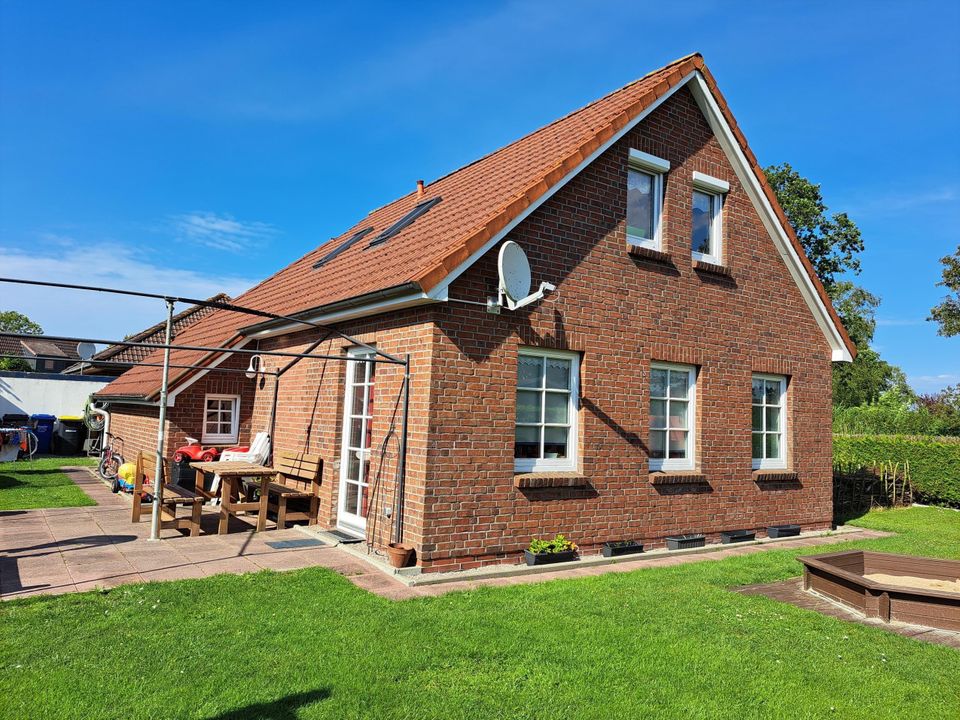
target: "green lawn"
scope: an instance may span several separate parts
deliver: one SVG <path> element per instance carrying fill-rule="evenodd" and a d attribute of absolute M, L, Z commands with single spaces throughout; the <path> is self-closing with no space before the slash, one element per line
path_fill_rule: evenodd
<path fill-rule="evenodd" d="M 87 506 L 96 504 L 65 474 L 59 470 L 64 466 L 87 465 L 91 466 L 96 463 L 96 459 L 83 457 L 45 457 L 34 460 L 0 464 L 0 511 L 32 509 Z"/>
<path fill-rule="evenodd" d="M 131 586 L 106 592 L 18 601 L 0 606 L 0 665 L 4 689 L 0 717 L 31 718 L 584 718 L 951 718 L 960 717 L 960 653 L 775 602 L 728 592 L 730 586 L 777 580 L 800 574 L 795 551 L 777 550 L 736 558 L 566 581 L 480 590 L 394 603 L 366 593 L 331 572 L 319 569 Z M 960 512 L 916 508 L 870 514 L 859 524 L 903 533 L 899 537 L 855 543 L 859 547 L 960 557 Z"/>

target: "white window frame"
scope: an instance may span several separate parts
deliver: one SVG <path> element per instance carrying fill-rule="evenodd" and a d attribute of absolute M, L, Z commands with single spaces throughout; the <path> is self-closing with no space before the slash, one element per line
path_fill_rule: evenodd
<path fill-rule="evenodd" d="M 229 444 L 238 442 L 240 396 L 236 395 L 222 394 L 205 394 L 203 408 L 201 442 L 212 444 Z M 217 433 L 207 433 L 207 422 L 208 400 L 228 400 L 232 401 L 231 416 L 231 430 L 230 434 Z"/>
<path fill-rule="evenodd" d="M 711 213 L 709 235 L 712 253 L 702 253 L 692 250 L 692 255 L 694 259 L 722 266 L 723 248 L 723 207 L 726 195 L 729 191 L 729 182 L 697 172 L 693 172 L 693 190 L 711 196 Z"/>
<path fill-rule="evenodd" d="M 653 419 L 649 412 L 649 401 L 653 399 L 652 390 L 652 374 L 653 369 L 668 370 L 674 372 L 686 372 L 688 376 L 688 414 L 687 422 L 688 428 L 686 453 L 687 457 L 682 459 L 674 458 L 653 458 L 648 456 L 648 467 L 651 472 L 664 471 L 682 471 L 695 469 L 696 457 L 696 422 L 697 400 L 697 367 L 692 365 L 661 362 L 652 362 L 650 368 L 650 373 L 648 379 L 648 416 Z M 669 455 L 669 428 L 665 445 L 665 454 Z M 666 409 L 666 417 L 669 418 L 669 402 Z M 648 442 L 651 429 L 648 425 Z"/>
<path fill-rule="evenodd" d="M 652 176 L 653 214 L 653 220 L 654 230 L 652 239 L 644 238 L 627 233 L 627 239 L 628 243 L 635 246 L 658 250 L 662 250 L 662 217 L 665 173 L 670 170 L 670 162 L 647 153 L 631 148 L 629 152 L 628 169 L 645 173 Z"/>
<path fill-rule="evenodd" d="M 579 423 L 578 413 L 579 409 L 579 369 L 580 355 L 574 352 L 528 347 L 523 347 L 518 350 L 518 361 L 517 366 L 519 374 L 519 356 L 526 356 L 563 359 L 571 361 L 571 369 L 568 412 L 569 428 L 567 458 L 514 458 L 514 473 L 561 471 L 576 471 L 578 467 Z M 522 389 L 516 380 L 514 390 L 515 404 L 517 390 Z M 514 432 L 517 426 L 514 409 Z M 544 397 L 550 390 L 543 390 Z M 543 418 L 543 408 L 541 408 L 541 418 Z M 541 427 L 547 423 L 540 422 Z"/>
<path fill-rule="evenodd" d="M 769 459 L 765 458 L 752 458 L 752 469 L 756 470 L 779 469 L 786 469 L 788 449 L 787 437 L 787 380 L 786 376 L 758 373 L 752 373 L 751 378 L 751 453 L 752 456 L 752 438 L 754 433 L 752 425 L 752 413 L 754 405 L 752 398 L 752 380 L 774 381 L 780 384 L 779 406 L 780 410 L 780 458 Z M 762 434 L 766 434 L 765 430 L 766 424 L 765 411 L 768 406 L 764 402 L 761 406 L 764 410 L 764 430 Z M 763 446 L 765 451 L 765 437 Z"/>

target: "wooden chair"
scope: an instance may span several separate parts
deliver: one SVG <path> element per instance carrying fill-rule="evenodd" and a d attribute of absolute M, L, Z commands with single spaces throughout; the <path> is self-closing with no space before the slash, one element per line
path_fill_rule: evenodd
<path fill-rule="evenodd" d="M 189 530 L 191 536 L 199 536 L 201 515 L 204 497 L 179 486 L 168 483 L 161 477 L 163 492 L 161 507 L 161 528 L 172 528 L 180 530 Z M 154 456 L 140 452 L 137 459 L 133 496 L 132 522 L 137 523 L 141 521 L 144 486 L 149 484 L 156 493 L 155 462 Z M 190 511 L 189 517 L 177 517 L 177 510 L 179 506 L 189 507 Z M 166 472 L 171 473 L 169 467 Z"/>
<path fill-rule="evenodd" d="M 309 525 L 317 524 L 318 520 L 322 464 L 322 460 L 319 455 L 284 451 L 279 451 L 273 461 L 277 472 L 275 478 L 268 486 L 268 508 L 276 512 L 278 529 L 285 529 L 288 520 L 306 520 Z M 306 505 L 306 510 L 292 510 L 287 506 L 290 500 Z"/>

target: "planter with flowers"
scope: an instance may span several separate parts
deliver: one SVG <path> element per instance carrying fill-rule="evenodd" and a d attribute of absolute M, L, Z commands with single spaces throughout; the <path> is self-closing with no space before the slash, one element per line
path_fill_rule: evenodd
<path fill-rule="evenodd" d="M 528 566 L 549 564 L 576 560 L 577 545 L 568 540 L 561 534 L 558 534 L 552 539 L 533 539 L 528 549 L 524 551 L 525 559 Z"/>

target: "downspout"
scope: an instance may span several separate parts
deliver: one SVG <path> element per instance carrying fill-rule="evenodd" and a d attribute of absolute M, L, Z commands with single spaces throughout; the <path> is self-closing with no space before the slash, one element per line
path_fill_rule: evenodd
<path fill-rule="evenodd" d="M 150 541 L 159 541 L 160 521 L 160 510 L 162 501 L 163 483 L 163 455 L 166 437 L 165 428 L 168 392 L 170 356 L 170 347 L 172 336 L 172 325 L 174 310 L 174 300 L 167 298 L 166 302 L 167 306 L 167 316 L 165 328 L 165 343 L 160 400 L 159 421 L 157 437 L 157 449 L 154 480 L 154 492 L 152 512 Z"/>

